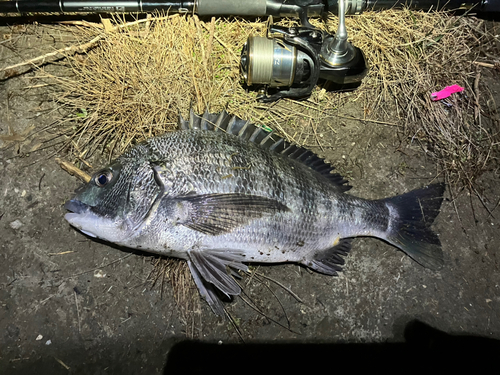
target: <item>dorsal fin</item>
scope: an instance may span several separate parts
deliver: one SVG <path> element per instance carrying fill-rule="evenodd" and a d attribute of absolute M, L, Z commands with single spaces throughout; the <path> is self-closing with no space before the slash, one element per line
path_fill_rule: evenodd
<path fill-rule="evenodd" d="M 283 138 L 281 138 L 279 139 L 268 148 L 272 151 L 278 152 L 280 152 L 280 146 L 284 146 L 285 142 Z"/>
<path fill-rule="evenodd" d="M 220 131 L 218 130 L 226 129 L 230 120 L 230 116 L 224 111 L 220 112 L 215 123 L 216 127 L 215 126 L 215 131 Z"/>
<path fill-rule="evenodd" d="M 291 144 L 271 131 L 269 131 L 250 122 L 242 119 L 235 116 L 231 116 L 224 111 L 217 114 L 208 113 L 208 109 L 202 116 L 196 115 L 191 109 L 189 120 L 184 120 L 182 116 L 179 116 L 179 125 L 181 130 L 187 130 L 198 129 L 212 131 L 223 131 L 237 136 L 245 140 L 256 144 L 273 152 L 281 154 L 289 158 L 294 159 L 314 170 L 345 191 L 349 190 L 351 186 L 347 185 L 347 181 L 339 174 L 335 173 L 331 173 L 335 168 L 316 155 L 314 152 L 294 144 Z"/>
<path fill-rule="evenodd" d="M 248 135 L 252 133 L 252 128 L 251 130 L 252 125 L 248 119 L 243 125 L 239 131 L 237 135 L 239 135 L 237 136 L 246 140 L 249 140 L 249 136 Z"/>
<path fill-rule="evenodd" d="M 196 125 L 199 124 L 199 117 L 195 115 L 195 114 L 192 108 L 190 111 L 189 118 L 189 125 L 190 129 L 198 129 L 200 128 Z"/>
<path fill-rule="evenodd" d="M 189 125 L 188 121 L 184 120 L 184 119 L 181 113 L 179 111 L 179 117 L 178 121 L 180 129 L 181 130 L 189 130 Z"/>
<path fill-rule="evenodd" d="M 201 120 L 200 127 L 203 130 L 214 130 L 215 128 L 215 122 L 218 116 L 217 114 L 211 114 L 206 110 Z"/>

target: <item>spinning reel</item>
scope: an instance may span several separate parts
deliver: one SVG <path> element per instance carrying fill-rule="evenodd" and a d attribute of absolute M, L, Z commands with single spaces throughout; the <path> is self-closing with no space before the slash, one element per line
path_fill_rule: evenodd
<path fill-rule="evenodd" d="M 345 24 L 345 4 L 343 0 L 338 1 L 338 13 L 339 23 L 337 33 L 333 35 L 313 27 L 304 18 L 302 27 L 284 27 L 273 25 L 271 17 L 266 37 L 250 36 L 243 48 L 241 55 L 241 72 L 246 85 L 259 91 L 258 99 L 264 102 L 271 102 L 285 97 L 299 99 L 308 96 L 321 79 L 325 88 L 334 91 L 347 91 L 357 88 L 368 71 L 367 63 L 362 51 L 348 42 Z"/>

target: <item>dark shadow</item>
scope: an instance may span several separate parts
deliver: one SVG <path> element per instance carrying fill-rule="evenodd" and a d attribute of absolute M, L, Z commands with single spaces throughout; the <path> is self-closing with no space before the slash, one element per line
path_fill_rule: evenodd
<path fill-rule="evenodd" d="M 340 343 L 322 344 L 269 343 L 255 344 L 211 344 L 192 341 L 185 341 L 174 345 L 168 355 L 163 374 L 208 374 L 225 370 L 240 374 L 259 374 L 263 373 L 276 374 L 332 374 L 341 371 L 348 373 L 363 371 L 367 373 L 393 371 L 415 373 L 435 373 L 440 370 L 444 374 L 468 364 L 474 365 L 474 370 L 495 366 L 496 359 L 500 353 L 500 341 L 482 337 L 447 334 L 419 321 L 413 321 L 406 325 L 404 335 L 405 343 L 383 343 L 349 344 Z"/>
<path fill-rule="evenodd" d="M 308 375 L 325 374 L 361 374 L 396 372 L 400 374 L 452 374 L 472 370 L 475 375 L 497 368 L 497 359 L 500 352 L 500 340 L 468 335 L 454 335 L 445 333 L 419 321 L 412 321 L 405 326 L 403 343 L 318 343 L 313 340 L 309 343 L 274 343 L 224 344 L 183 341 L 180 337 L 160 338 L 153 332 L 135 332 L 131 337 L 118 337 L 92 340 L 55 343 L 41 352 L 32 352 L 27 358 L 10 358 L 4 350 L 0 359 L 0 374 L 35 374 L 39 375 L 78 374 L 181 374 L 186 375 L 219 373 L 260 375 L 265 374 L 287 375 L 294 374 Z"/>

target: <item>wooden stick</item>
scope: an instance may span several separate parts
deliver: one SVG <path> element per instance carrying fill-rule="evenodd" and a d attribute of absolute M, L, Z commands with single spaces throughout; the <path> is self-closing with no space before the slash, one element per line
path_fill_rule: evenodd
<path fill-rule="evenodd" d="M 473 64 L 484 67 L 500 70 L 500 62 L 497 62 L 493 64 L 489 63 L 473 61 Z"/>
<path fill-rule="evenodd" d="M 474 83 L 475 105 L 474 110 L 474 116 L 476 120 L 478 120 L 480 115 L 480 105 L 479 98 L 480 94 L 479 89 L 480 74 L 480 70 L 478 70 L 476 74 L 475 80 Z"/>
<path fill-rule="evenodd" d="M 88 183 L 92 177 L 86 173 L 75 166 L 71 163 L 64 161 L 59 158 L 55 158 L 55 160 L 60 166 L 63 169 L 71 175 L 76 177 L 83 181 L 83 182 Z"/>
<path fill-rule="evenodd" d="M 362 122 L 369 122 L 383 125 L 396 127 L 400 127 L 402 125 L 400 125 L 393 123 L 375 120 L 359 118 L 348 116 L 341 115 L 339 114 L 335 114 L 335 115 L 331 117 L 337 117 L 346 119 L 359 121 Z"/>
<path fill-rule="evenodd" d="M 1 72 L 12 70 L 23 66 L 30 65 L 34 65 L 39 62 L 43 63 L 48 58 L 66 54 L 83 53 L 87 51 L 91 48 L 98 42 L 106 36 L 106 33 L 102 33 L 92 39 L 88 42 L 78 45 L 74 45 L 63 48 L 57 50 L 10 66 L 6 67 L 0 69 L 0 73 Z M 146 22 L 150 22 L 152 19 L 142 19 L 136 21 L 130 22 L 112 27 L 109 31 L 115 31 L 135 25 Z M 155 19 L 155 21 L 169 18 L 169 15 L 164 17 L 160 17 Z"/>
<path fill-rule="evenodd" d="M 75 53 L 79 52 L 81 53 L 85 52 L 105 36 L 104 34 L 101 34 L 86 43 L 78 45 L 74 45 L 57 50 L 16 64 L 0 69 L 0 72 L 5 71 L 11 70 L 27 65 L 33 65 L 38 62 L 44 62 L 47 58 L 65 54 L 66 53 Z"/>

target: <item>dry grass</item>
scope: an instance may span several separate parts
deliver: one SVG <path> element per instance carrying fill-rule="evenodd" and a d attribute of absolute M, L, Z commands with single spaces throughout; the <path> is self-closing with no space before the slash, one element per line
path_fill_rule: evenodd
<path fill-rule="evenodd" d="M 249 35 L 264 35 L 266 23 L 219 19 L 203 22 L 196 17 L 170 16 L 153 18 L 149 21 L 106 32 L 101 25 L 72 27 L 72 31 L 83 43 L 97 36 L 102 37 L 88 53 L 68 56 L 75 76 L 69 79 L 57 78 L 64 92 L 56 99 L 74 115 L 70 132 L 74 154 L 84 159 L 98 150 L 108 153 L 121 152 L 132 143 L 175 129 L 179 112 L 185 116 L 191 106 L 197 112 L 226 110 L 233 114 L 270 126 L 294 140 L 293 133 L 287 132 L 290 124 L 302 124 L 336 114 L 345 103 L 356 101 L 363 106 L 366 118 L 396 121 L 403 125 L 403 136 L 410 141 L 420 143 L 427 154 L 438 162 L 449 181 L 454 185 L 471 187 L 475 179 L 487 168 L 490 160 L 498 151 L 498 122 L 491 121 L 485 126 L 481 104 L 490 97 L 481 92 L 482 84 L 474 85 L 478 67 L 473 64 L 481 52 L 494 54 L 493 37 L 487 33 L 482 22 L 472 18 L 451 17 L 443 13 L 414 12 L 405 10 L 367 13 L 346 19 L 352 43 L 363 50 L 370 65 L 370 73 L 359 90 L 347 94 L 329 93 L 316 89 L 310 99 L 300 104 L 287 100 L 268 105 L 255 102 L 255 93 L 245 92 L 240 83 L 239 56 L 241 48 Z M 465 95 L 456 95 L 445 103 L 430 101 L 430 93 L 453 83 L 466 87 Z M 337 18 L 331 17 L 325 27 L 335 31 Z M 124 21 L 114 20 L 118 24 L 124 25 Z M 320 27 L 322 22 L 313 20 Z"/>
<path fill-rule="evenodd" d="M 473 61 L 485 56 L 499 55 L 494 38 L 487 30 L 483 21 L 467 17 L 451 17 L 443 13 L 415 12 L 404 10 L 370 14 L 349 23 L 354 43 L 364 50 L 371 65 L 371 72 L 365 83 L 365 95 L 376 100 L 366 101 L 365 113 L 381 118 L 394 119 L 394 111 L 404 128 L 402 135 L 409 141 L 421 144 L 426 154 L 437 162 L 450 185 L 457 187 L 465 186 L 473 191 L 476 178 L 489 168 L 489 163 L 497 158 L 500 125 L 498 114 L 492 113 L 484 103 L 491 99 L 478 79 L 479 71 Z M 466 88 L 464 93 L 440 102 L 432 102 L 429 94 L 452 84 L 458 84 Z"/>
<path fill-rule="evenodd" d="M 194 282 L 186 262 L 171 258 L 153 258 L 153 269 L 147 279 L 152 283 L 152 287 L 159 286 L 162 296 L 163 294 L 165 281 L 170 284 L 174 299 L 178 308 L 181 321 L 185 327 L 187 336 L 191 338 L 198 337 L 199 322 L 201 315 L 200 299 L 197 288 Z"/>
<path fill-rule="evenodd" d="M 73 137 L 78 148 L 90 154 L 100 147 L 123 151 L 130 143 L 174 129 L 180 112 L 186 117 L 190 108 L 202 113 L 207 107 L 212 111 L 220 111 L 225 108 L 234 114 L 242 114 L 244 101 L 253 102 L 252 97 L 241 98 L 246 96 L 239 83 L 238 54 L 233 48 L 244 43 L 247 37 L 248 25 L 241 22 L 200 22 L 197 17 L 183 17 L 176 15 L 167 19 L 160 18 L 148 27 L 146 23 L 125 28 L 118 32 L 108 33 L 97 46 L 87 54 L 73 56 L 70 60 L 76 77 L 66 80 L 60 80 L 66 91 L 57 99 L 78 117 L 76 131 Z M 82 40 L 90 39 L 103 30 L 94 28 L 80 29 Z"/>

